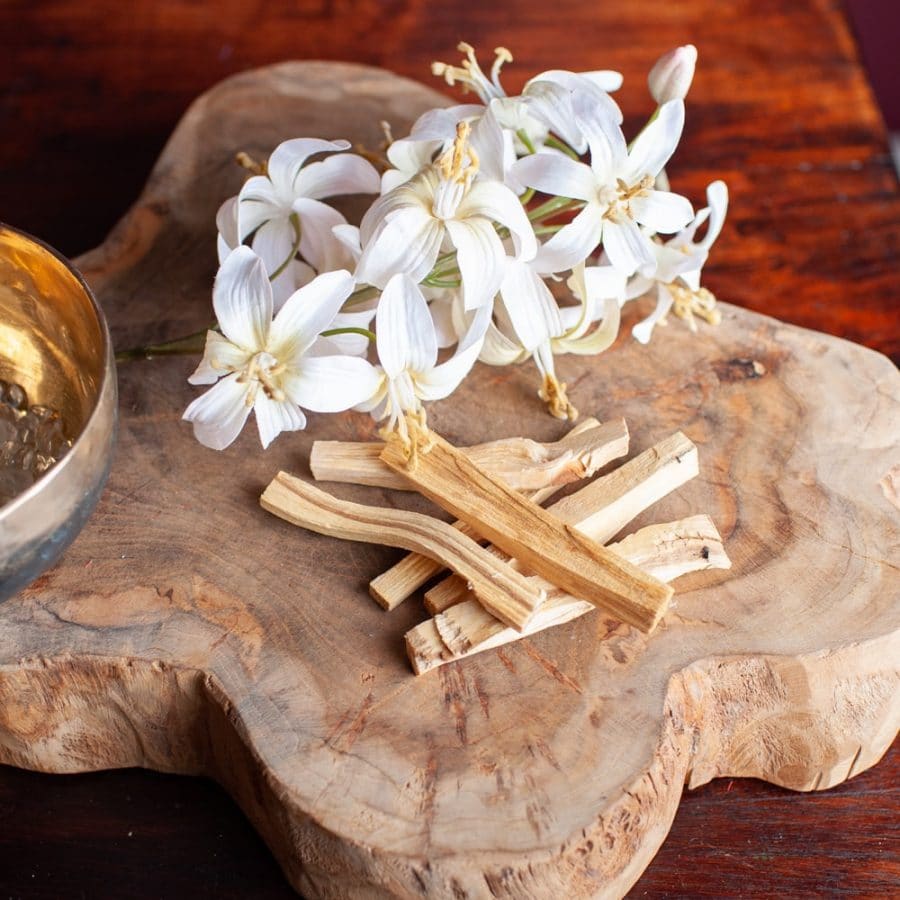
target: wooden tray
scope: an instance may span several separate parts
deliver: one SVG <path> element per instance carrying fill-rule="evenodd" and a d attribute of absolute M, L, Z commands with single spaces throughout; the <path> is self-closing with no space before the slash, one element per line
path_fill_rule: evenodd
<path fill-rule="evenodd" d="M 179 416 L 196 391 L 185 382 L 194 362 L 180 357 L 126 365 L 120 373 L 122 434 L 110 484 L 92 520 L 60 564 L 26 592 L 0 606 L 0 762 L 57 773 L 129 766 L 211 775 L 226 786 L 266 839 L 294 885 L 309 897 L 577 897 L 621 894 L 637 879 L 665 837 L 683 789 L 717 777 L 754 776 L 799 790 L 826 789 L 876 763 L 895 735 L 900 721 L 900 532 L 897 513 L 900 375 L 885 357 L 851 344 L 725 305 L 722 325 L 693 336 L 678 321 L 659 331 L 649 351 L 624 337 L 601 359 L 560 358 L 560 373 L 583 412 L 629 419 L 635 453 L 679 427 L 700 447 L 702 475 L 649 511 L 636 525 L 708 511 L 720 528 L 735 566 L 730 573 L 706 572 L 677 581 L 677 606 L 650 640 L 599 613 L 416 679 L 410 674 L 401 636 L 425 614 L 416 600 L 387 615 L 368 598 L 365 584 L 399 554 L 306 534 L 265 514 L 256 503 L 262 488 L 280 467 L 303 474 L 313 438 L 369 439 L 371 424 L 360 414 L 313 418 L 310 429 L 260 452 L 252 429 L 222 455 L 201 448 Z M 281 139 L 302 134 L 377 142 L 380 118 L 401 126 L 442 98 L 421 86 L 370 68 L 312 63 L 283 65 L 231 78 L 195 102 L 170 140 L 141 198 L 102 247 L 79 260 L 107 311 L 119 346 L 186 333 L 209 321 L 216 207 L 242 180 L 231 159 L 238 148 L 265 155 Z M 519 433 L 549 440 L 563 431 L 536 400 L 533 370 L 478 367 L 455 397 L 432 407 L 431 421 L 448 439 L 464 444 Z M 428 508 L 413 496 L 339 486 L 346 498 Z"/>

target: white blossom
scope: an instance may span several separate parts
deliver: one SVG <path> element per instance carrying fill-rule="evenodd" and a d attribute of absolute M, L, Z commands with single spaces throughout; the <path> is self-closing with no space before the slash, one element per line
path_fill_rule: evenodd
<path fill-rule="evenodd" d="M 264 261 L 268 274 L 275 278 L 299 253 L 319 273 L 346 265 L 343 246 L 334 239 L 332 229 L 347 222 L 337 210 L 322 202 L 322 198 L 355 193 L 378 193 L 380 181 L 377 172 L 368 161 L 357 155 L 339 152 L 349 148 L 349 142 L 300 138 L 283 142 L 273 151 L 267 163 L 265 175 L 255 175 L 247 180 L 238 195 L 237 214 L 237 240 L 243 244 L 251 235 L 254 252 Z M 308 163 L 309 156 L 325 152 L 334 154 L 316 162 Z"/>
<path fill-rule="evenodd" d="M 302 408 L 319 412 L 334 412 L 348 409 L 372 394 L 378 383 L 378 374 L 370 363 L 354 356 L 320 355 L 324 347 L 315 348 L 321 332 L 330 326 L 353 288 L 353 278 L 347 270 L 324 273 L 293 294 L 274 317 L 272 290 L 262 261 L 249 247 L 239 246 L 223 261 L 214 285 L 213 304 L 221 331 L 209 331 L 203 359 L 189 381 L 193 384 L 213 384 L 212 388 L 189 405 L 183 417 L 193 423 L 195 435 L 201 443 L 214 449 L 224 449 L 237 438 L 252 409 L 255 413 L 260 439 L 265 449 L 280 432 L 304 429 L 307 420 Z"/>
<path fill-rule="evenodd" d="M 652 273 L 656 262 L 651 239 L 639 226 L 645 226 L 655 232 L 673 233 L 684 227 L 694 214 L 689 200 L 677 194 L 654 189 L 655 178 L 673 153 L 681 136 L 684 120 L 684 107 L 682 101 L 673 101 L 660 107 L 657 114 L 628 148 L 620 128 L 604 109 L 575 98 L 578 120 L 590 148 L 590 166 L 559 154 L 539 153 L 518 160 L 512 171 L 522 182 L 547 194 L 573 198 L 585 204 L 576 217 L 542 246 L 540 264 L 549 271 L 565 271 L 581 263 L 602 243 L 611 263 L 627 276 L 638 270 L 645 274 Z"/>
<path fill-rule="evenodd" d="M 362 411 L 369 411 L 376 420 L 385 422 L 386 431 L 398 431 L 404 441 L 409 441 L 408 418 L 419 418 L 422 413 L 422 402 L 442 399 L 454 391 L 477 359 L 490 314 L 489 307 L 483 307 L 471 316 L 468 328 L 451 357 L 439 364 L 437 336 L 426 300 L 417 284 L 407 274 L 399 273 L 390 278 L 378 304 L 376 316 L 377 347 L 381 379 L 370 398 L 356 407 Z"/>
<path fill-rule="evenodd" d="M 518 257 L 527 259 L 535 254 L 536 242 L 531 225 L 516 195 L 499 180 L 478 176 L 479 164 L 477 155 L 468 143 L 469 125 L 461 121 L 453 146 L 434 164 L 409 181 L 395 188 L 374 202 L 362 220 L 360 231 L 363 251 L 356 272 L 356 281 L 384 288 L 395 273 L 406 273 L 416 283 L 432 273 L 441 251 L 455 250 L 466 309 L 474 309 L 492 301 L 503 276 L 506 252 L 495 225 L 504 226 L 510 231 Z"/>
<path fill-rule="evenodd" d="M 715 325 L 720 319 L 714 295 L 700 285 L 702 267 L 708 258 L 709 250 L 721 231 L 728 207 L 728 191 L 723 181 L 715 181 L 707 187 L 707 206 L 700 210 L 688 226 L 665 243 L 654 241 L 653 246 L 657 261 L 657 267 L 652 277 L 637 275 L 628 284 L 626 299 L 634 299 L 654 290 L 658 299 L 654 311 L 645 319 L 633 327 L 632 334 L 641 343 L 648 343 L 655 325 L 664 321 L 670 309 L 687 321 L 692 330 L 697 330 L 693 316 L 698 315 Z M 704 223 L 708 223 L 706 233 L 700 240 L 695 240 L 696 232 Z"/>
<path fill-rule="evenodd" d="M 648 84 L 651 95 L 659 105 L 674 100 L 683 100 L 687 94 L 693 79 L 698 54 L 695 46 L 690 44 L 673 49 L 662 56 L 653 67 L 648 76 Z"/>

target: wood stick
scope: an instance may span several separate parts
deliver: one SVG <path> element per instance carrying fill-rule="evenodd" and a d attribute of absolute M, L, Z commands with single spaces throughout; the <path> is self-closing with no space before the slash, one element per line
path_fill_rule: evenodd
<path fill-rule="evenodd" d="M 561 440 L 550 443 L 540 443 L 524 437 L 508 438 L 460 449 L 479 466 L 517 490 L 534 491 L 549 487 L 558 487 L 590 476 L 612 459 L 627 452 L 628 431 L 622 419 L 605 424 L 603 433 L 587 435 L 591 422 L 599 426 L 595 419 L 572 431 L 581 436 L 577 441 L 571 433 Z M 379 460 L 385 444 L 330 441 L 315 441 L 311 450 L 310 465 L 314 479 L 374 486 L 402 490 L 412 490 L 410 483 Z"/>
<path fill-rule="evenodd" d="M 682 432 L 676 432 L 610 473 L 548 507 L 548 511 L 566 523 L 574 526 L 596 541 L 605 543 L 639 514 L 699 473 L 697 448 Z M 434 615 L 470 597 L 466 581 L 452 574 L 425 593 L 425 607 Z M 507 556 L 491 546 L 491 550 L 506 560 Z"/>
<path fill-rule="evenodd" d="M 594 603 L 643 631 L 652 631 L 666 609 L 673 592 L 670 587 L 617 556 L 482 470 L 466 456 L 434 433 L 428 433 L 429 444 L 409 460 L 399 439 L 389 441 L 381 455 L 382 460 L 395 471 L 405 476 L 419 491 L 468 524 L 531 571 L 572 594 Z"/>
<path fill-rule="evenodd" d="M 498 646 L 579 617 L 596 608 L 591 604 L 554 589 L 522 634 L 504 627 L 475 600 L 467 600 L 411 629 L 406 635 L 407 653 L 417 675 L 447 663 Z M 686 573 L 711 568 L 728 569 L 731 565 L 716 527 L 708 516 L 698 515 L 679 521 L 643 528 L 607 549 L 635 563 L 662 580 L 670 581 Z"/>
<path fill-rule="evenodd" d="M 585 462 L 584 478 L 590 477 L 600 468 L 614 459 L 625 455 L 628 450 L 629 435 L 624 419 L 613 420 L 602 425 L 594 418 L 586 418 L 579 422 L 556 446 L 570 445 L 574 448 L 591 448 L 589 454 L 585 453 L 579 457 Z M 389 569 L 371 581 L 369 585 L 370 595 L 386 610 L 394 609 L 423 585 L 442 571 L 444 566 L 418 554 L 409 554 Z M 536 503 L 543 502 L 559 490 L 563 486 L 555 484 L 526 494 Z M 471 528 L 458 520 L 453 525 L 476 539 L 480 540 Z"/>
<path fill-rule="evenodd" d="M 419 513 L 362 505 L 341 500 L 296 477 L 281 471 L 267 487 L 259 501 L 264 509 L 294 524 L 319 533 L 340 538 L 398 547 L 422 553 L 441 560 L 469 582 L 480 602 L 496 617 L 514 629 L 521 630 L 527 625 L 545 596 L 543 589 L 534 587 L 534 581 L 496 558 L 475 542 L 447 523 Z"/>

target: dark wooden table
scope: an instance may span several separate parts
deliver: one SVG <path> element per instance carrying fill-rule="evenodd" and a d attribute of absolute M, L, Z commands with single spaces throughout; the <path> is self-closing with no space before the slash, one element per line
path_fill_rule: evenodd
<path fill-rule="evenodd" d="M 900 202 L 883 129 L 839 3 L 834 0 L 654 0 L 619 4 L 563 0 L 471 5 L 365 0 L 191 3 L 176 0 L 12 2 L 0 4 L 0 217 L 43 238 L 73 256 L 97 244 L 134 199 L 170 131 L 192 97 L 233 71 L 286 58 L 346 59 L 374 64 L 426 81 L 431 59 L 455 60 L 458 39 L 472 41 L 486 53 L 503 43 L 517 55 L 506 81 L 513 90 L 544 67 L 619 68 L 627 77 L 621 100 L 632 126 L 649 107 L 642 77 L 662 50 L 689 41 L 699 45 L 701 64 L 688 108 L 688 131 L 670 172 L 687 194 L 699 200 L 706 181 L 723 176 L 731 187 L 734 211 L 709 268 L 709 283 L 721 298 L 862 343 L 900 359 Z M 0 897 L 287 897 L 293 895 L 265 848 L 224 793 L 206 781 L 134 771 L 58 777 L 0 768 Z M 667 843 L 634 890 L 633 896 L 805 896 L 829 894 L 882 897 L 900 892 L 900 754 L 895 747 L 879 766 L 822 795 L 797 795 L 757 782 L 720 781 L 686 796 Z M 764 255 L 755 234 L 779 235 L 781 253 Z"/>

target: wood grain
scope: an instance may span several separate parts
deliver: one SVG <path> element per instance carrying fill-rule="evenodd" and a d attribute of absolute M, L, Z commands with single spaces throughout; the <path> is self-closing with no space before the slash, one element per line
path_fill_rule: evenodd
<path fill-rule="evenodd" d="M 61 563 L 25 594 L 0 607 L 0 761 L 47 770 L 70 771 L 132 765 L 213 776 L 227 787 L 275 853 L 292 883 L 309 896 L 516 893 L 551 897 L 624 892 L 637 878 L 665 835 L 683 788 L 720 776 L 751 775 L 807 791 L 834 785 L 875 763 L 897 732 L 898 690 L 897 519 L 877 481 L 897 463 L 898 374 L 888 361 L 863 349 L 724 305 L 722 326 L 694 334 L 673 325 L 665 332 L 666 354 L 652 354 L 624 338 L 601 361 L 563 358 L 558 367 L 582 410 L 628 419 L 637 452 L 679 427 L 700 448 L 701 476 L 653 509 L 655 522 L 707 510 L 724 536 L 734 568 L 721 583 L 686 583 L 676 610 L 651 640 L 598 613 L 422 679 L 409 678 L 401 637 L 415 619 L 413 603 L 386 615 L 365 598 L 365 584 L 391 558 L 388 552 L 311 536 L 298 547 L 295 530 L 257 509 L 256 498 L 275 470 L 301 467 L 313 439 L 371 440 L 371 426 L 354 414 L 317 419 L 311 429 L 260 454 L 249 432 L 221 456 L 197 446 L 179 413 L 195 390 L 185 383 L 192 361 L 170 359 L 123 369 L 120 382 L 123 414 L 119 459 L 97 513 Z M 120 342 L 151 321 L 173 331 L 208 315 L 213 211 L 238 178 L 227 162 L 248 131 L 272 147 L 286 133 L 318 133 L 332 138 L 385 116 L 411 116 L 433 99 L 420 87 L 366 69 L 287 66 L 233 80 L 197 102 L 170 143 L 144 195 L 104 248 L 84 259 Z M 430 421 L 456 443 L 474 444 L 518 429 L 546 441 L 560 434 L 534 398 L 530 371 L 479 369 L 458 395 L 431 408 Z M 322 84 L 341 84 L 345 103 L 335 103 Z M 491 415 L 471 416 L 489 394 Z M 347 498 L 361 499 L 366 489 L 345 486 Z"/>
<path fill-rule="evenodd" d="M 0 145 L 0 189 L 6 219 L 39 234 L 72 255 L 99 242 L 136 195 L 178 117 L 198 92 L 240 68 L 287 58 L 340 57 L 382 64 L 421 80 L 431 58 L 450 58 L 449 48 L 462 36 L 487 49 L 505 42 L 518 54 L 508 81 L 519 86 L 528 74 L 569 61 L 575 69 L 614 65 L 626 73 L 626 104 L 632 111 L 646 103 L 642 79 L 653 56 L 675 44 L 692 40 L 700 46 L 701 64 L 692 93 L 685 143 L 673 163 L 674 176 L 699 200 L 705 180 L 727 174 L 734 203 L 705 279 L 721 298 L 865 343 L 900 358 L 897 309 L 898 198 L 883 131 L 837 2 L 810 0 L 788 4 L 702 0 L 616 4 L 509 2 L 502 8 L 396 4 L 272 2 L 250 12 L 234 0 L 211 4 L 136 0 L 131 5 L 57 0 L 40 4 L 0 4 L 0 115 L 7 137 Z M 0 894 L 56 899 L 61 884 L 92 897 L 119 896 L 114 886 L 126 881 L 133 897 L 292 895 L 223 795 L 206 782 L 136 771 L 64 778 L 36 775 L 0 768 Z M 897 886 L 899 752 L 895 747 L 880 765 L 821 795 L 794 794 L 761 782 L 718 780 L 683 796 L 671 833 L 635 889 L 634 896 L 888 896 Z M 173 336 L 208 319 L 205 295 L 215 264 L 209 254 L 207 275 L 175 295 L 196 297 L 174 316 L 146 313 L 132 326 L 117 316 L 118 339 Z M 149 424 L 136 430 L 141 454 L 162 453 Z M 160 399 L 129 404 L 150 418 L 167 408 Z M 353 427 L 342 425 L 335 437 L 356 439 Z M 110 505 L 133 493 L 129 487 L 111 496 Z"/>
<path fill-rule="evenodd" d="M 469 458 L 435 432 L 428 435 L 428 446 L 411 459 L 399 439 L 388 442 L 380 458 L 395 471 L 404 475 L 417 490 L 474 529 L 500 549 L 520 561 L 525 569 L 594 604 L 605 611 L 646 632 L 652 632 L 667 609 L 673 590 L 623 559 L 612 554 L 602 546 L 480 468 Z"/>

